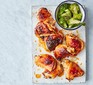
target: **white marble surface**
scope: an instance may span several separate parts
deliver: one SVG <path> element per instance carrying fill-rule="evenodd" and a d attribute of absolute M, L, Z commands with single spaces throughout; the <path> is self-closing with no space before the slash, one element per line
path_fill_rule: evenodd
<path fill-rule="evenodd" d="M 0 85 L 33 85 L 31 77 L 33 69 L 31 69 L 32 65 L 31 58 L 31 22 L 31 14 L 30 16 L 31 10 L 31 5 L 46 5 L 44 4 L 54 5 L 59 4 L 62 0 L 26 0 L 0 0 Z M 93 49 L 93 13 L 93 0 L 76 0 L 78 1 L 82 4 L 86 6 L 87 9 L 85 10 L 87 11 L 86 16 L 87 28 L 86 26 L 87 32 L 87 79 L 86 83 L 78 84 L 75 85 L 92 85 L 93 83 L 93 55 L 92 57 Z M 43 84 L 41 85 L 45 85 L 47 84 Z M 53 85 L 55 84 L 50 84 Z M 61 85 L 63 84 L 58 84 Z M 56 85 L 58 85 L 57 83 Z"/>

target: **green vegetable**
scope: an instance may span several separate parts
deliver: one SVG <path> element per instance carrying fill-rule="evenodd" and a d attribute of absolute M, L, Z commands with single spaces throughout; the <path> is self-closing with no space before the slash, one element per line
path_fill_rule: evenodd
<path fill-rule="evenodd" d="M 68 9 L 70 5 L 71 4 L 66 3 L 61 6 L 59 12 L 60 10 L 60 14 L 64 13 L 66 9 Z"/>
<path fill-rule="evenodd" d="M 75 24 L 79 24 L 80 22 L 80 21 L 73 18 L 71 18 L 68 22 L 69 25 Z"/>
<path fill-rule="evenodd" d="M 82 19 L 82 14 L 80 13 L 79 14 L 75 14 L 74 13 L 73 18 L 80 20 Z"/>
<path fill-rule="evenodd" d="M 78 14 L 80 12 L 80 8 L 79 8 L 78 4 L 74 3 L 70 5 L 70 9 L 73 14 Z"/>
<path fill-rule="evenodd" d="M 71 13 L 69 9 L 67 9 L 66 8 L 65 13 L 62 14 L 62 17 L 66 17 L 71 18 L 72 14 L 71 16 Z"/>
<path fill-rule="evenodd" d="M 65 28 L 67 28 L 67 24 L 64 18 L 60 18 L 59 20 L 59 24 L 63 26 Z"/>
<path fill-rule="evenodd" d="M 81 22 L 79 25 L 85 26 L 87 24 L 85 22 Z"/>
<path fill-rule="evenodd" d="M 69 28 L 71 28 L 75 27 L 79 25 L 85 26 L 87 24 L 84 22 L 80 22 L 82 23 L 76 24 L 69 25 Z"/>
<path fill-rule="evenodd" d="M 66 23 L 63 23 L 64 28 L 67 28 L 68 27 Z"/>
<path fill-rule="evenodd" d="M 72 28 L 78 26 L 78 24 L 73 24 L 69 25 L 69 28 Z"/>
<path fill-rule="evenodd" d="M 57 16 L 59 24 L 63 26 L 65 28 L 71 28 L 75 27 L 79 25 L 84 25 L 86 24 L 82 22 L 81 24 L 82 14 L 82 12 L 81 14 L 80 8 L 77 3 L 70 4 L 66 3 L 64 4 L 61 5 L 63 6 L 60 6 Z"/>

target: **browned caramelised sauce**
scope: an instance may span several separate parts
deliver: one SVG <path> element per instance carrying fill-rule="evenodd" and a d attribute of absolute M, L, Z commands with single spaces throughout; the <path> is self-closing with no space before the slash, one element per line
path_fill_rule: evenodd
<path fill-rule="evenodd" d="M 41 48 L 39 51 L 42 52 Z"/>
<path fill-rule="evenodd" d="M 64 73 L 63 72 L 58 76 L 61 77 Z"/>
<path fill-rule="evenodd" d="M 39 12 L 38 14 L 40 21 L 42 21 L 51 16 L 51 15 L 46 8 L 42 8 Z"/>
<path fill-rule="evenodd" d="M 63 34 L 63 31 L 62 30 L 58 30 L 60 31 L 58 32 Z"/>
<path fill-rule="evenodd" d="M 36 41 L 37 40 L 33 41 L 36 42 Z"/>
<path fill-rule="evenodd" d="M 41 78 L 41 74 L 35 74 L 36 79 L 37 78 Z"/>

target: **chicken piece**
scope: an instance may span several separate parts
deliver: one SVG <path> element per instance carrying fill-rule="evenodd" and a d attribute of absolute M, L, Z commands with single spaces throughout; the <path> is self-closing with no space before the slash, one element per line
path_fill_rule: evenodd
<path fill-rule="evenodd" d="M 38 15 L 37 15 L 40 22 L 41 23 L 45 24 L 43 25 L 42 24 L 40 25 L 39 23 L 39 28 L 40 26 L 44 28 L 41 28 L 43 31 L 44 29 L 45 28 L 49 28 L 47 29 L 53 32 L 58 32 L 58 30 L 55 26 L 56 21 L 52 18 L 52 16 L 46 8 L 41 8 L 38 13 Z M 38 25 L 38 23 L 36 27 L 37 29 Z M 44 26 L 45 25 L 47 26 L 45 27 L 42 26 Z"/>
<path fill-rule="evenodd" d="M 65 59 L 63 65 L 63 66 L 65 69 L 66 75 L 66 79 L 70 81 L 74 79 L 76 77 L 80 77 L 84 75 L 84 71 L 79 67 L 79 65 L 74 62 L 71 61 L 67 59 Z"/>
<path fill-rule="evenodd" d="M 58 76 L 61 77 L 64 73 L 63 67 L 61 63 L 60 65 L 57 61 L 57 67 L 52 71 L 45 70 L 43 73 L 44 77 L 47 79 L 48 78 L 52 78 L 52 79 Z"/>
<path fill-rule="evenodd" d="M 35 28 L 35 35 L 38 37 L 40 37 L 40 35 L 47 34 L 51 34 L 53 32 L 51 31 L 50 31 L 47 25 L 42 22 L 41 22 L 37 23 L 37 24 Z"/>
<path fill-rule="evenodd" d="M 40 37 L 41 34 L 41 36 L 44 35 L 53 33 L 57 33 L 58 31 L 57 27 L 56 29 L 54 25 L 54 28 L 51 27 L 53 26 L 49 27 L 47 23 L 46 25 L 44 22 L 38 22 L 35 28 L 35 35 L 38 37 Z"/>
<path fill-rule="evenodd" d="M 54 32 L 58 32 L 58 30 L 55 26 L 56 21 L 52 18 L 52 16 L 48 18 L 44 21 L 43 22 L 48 26 L 49 30 L 53 31 Z"/>
<path fill-rule="evenodd" d="M 63 34 L 57 33 L 55 34 L 51 34 L 44 36 L 46 35 L 42 35 L 40 38 L 42 39 L 39 40 L 42 45 L 45 49 L 45 50 L 49 51 L 53 51 L 57 45 L 62 44 L 64 36 L 63 38 Z"/>
<path fill-rule="evenodd" d="M 38 18 L 40 22 L 36 25 L 35 30 L 35 34 L 39 39 L 40 45 L 44 48 L 45 48 L 46 51 L 53 51 L 57 45 L 61 44 L 63 41 L 64 36 L 63 33 L 58 30 L 55 26 L 55 21 L 52 17 L 52 16 L 46 8 L 41 8 L 38 13 Z"/>
<path fill-rule="evenodd" d="M 67 46 L 72 47 L 70 48 L 74 48 L 74 49 L 73 53 L 71 50 L 72 54 L 71 52 L 72 56 L 76 56 L 80 51 L 84 49 L 84 44 L 83 40 L 82 40 L 77 36 L 71 33 L 72 34 L 67 34 L 66 37 L 66 42 Z"/>
<path fill-rule="evenodd" d="M 50 55 L 46 54 L 42 54 L 40 55 L 39 55 L 35 57 L 35 61 L 36 65 L 41 67 L 50 71 L 52 71 L 56 68 L 57 64 L 57 61 Z"/>
<path fill-rule="evenodd" d="M 51 16 L 51 15 L 47 9 L 45 8 L 40 8 L 40 9 L 37 16 L 39 20 L 40 21 L 44 21 Z"/>
<path fill-rule="evenodd" d="M 60 61 L 64 58 L 70 56 L 72 54 L 70 54 L 66 45 L 61 45 L 61 44 L 57 46 L 54 51 L 55 58 Z"/>

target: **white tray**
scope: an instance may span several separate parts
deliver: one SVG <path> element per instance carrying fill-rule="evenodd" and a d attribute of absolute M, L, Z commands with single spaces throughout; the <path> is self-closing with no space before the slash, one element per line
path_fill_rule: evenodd
<path fill-rule="evenodd" d="M 78 77 L 71 81 L 69 82 L 66 78 L 65 80 L 65 75 L 61 77 L 57 77 L 54 79 L 46 79 L 42 76 L 44 75 L 41 75 L 41 78 L 36 78 L 35 74 L 42 74 L 43 69 L 39 67 L 37 67 L 34 61 L 34 56 L 36 55 L 43 54 L 41 53 L 45 54 L 45 53 L 53 55 L 53 53 L 49 53 L 44 50 L 38 43 L 38 40 L 34 33 L 35 27 L 38 22 L 37 18 L 36 15 L 37 17 L 37 12 L 39 8 L 43 7 L 47 8 L 51 12 L 54 19 L 55 19 L 54 14 L 55 16 L 55 12 L 56 6 L 50 6 L 46 5 L 48 6 L 32 6 L 32 19 L 31 17 L 32 23 L 32 29 L 31 27 L 32 31 L 31 29 L 32 33 L 32 38 L 33 36 L 32 40 L 33 38 L 32 43 L 32 65 L 33 63 L 32 67 L 33 71 L 32 69 L 33 74 L 32 77 L 32 82 L 35 83 L 78 83 L 85 82 L 86 80 L 86 46 L 82 52 L 81 52 L 76 56 L 77 58 L 73 59 L 76 61 L 74 62 L 78 62 L 78 65 L 83 69 L 85 73 L 82 77 Z M 71 32 L 79 35 L 82 40 L 86 43 L 86 30 L 84 26 L 83 26 L 78 29 L 73 31 L 69 31 L 63 30 L 64 34 L 68 33 L 72 33 Z M 58 29 L 63 29 L 61 28 L 60 28 L 56 23 L 56 25 Z M 71 57 L 70 59 L 72 60 Z M 78 58 L 79 58 L 79 60 L 77 59 Z"/>

